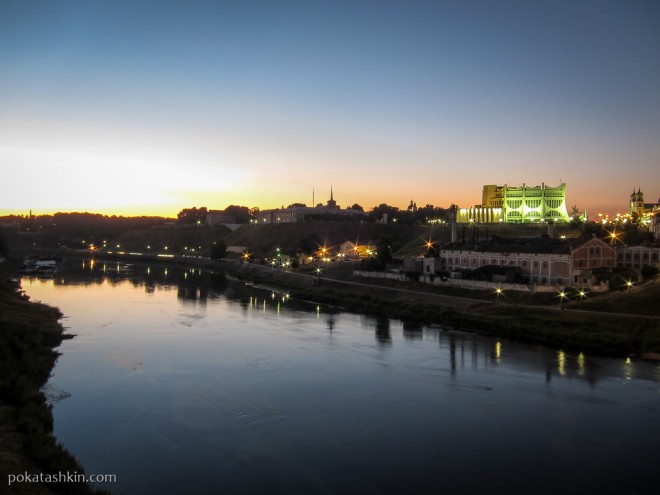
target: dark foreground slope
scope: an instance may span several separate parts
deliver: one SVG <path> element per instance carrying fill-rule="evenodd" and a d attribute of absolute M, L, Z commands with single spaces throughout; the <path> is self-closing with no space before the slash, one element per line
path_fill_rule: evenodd
<path fill-rule="evenodd" d="M 59 321 L 61 314 L 56 308 L 29 301 L 20 291 L 17 282 L 8 281 L 9 270 L 5 261 L 0 266 L 0 466 L 2 493 L 21 494 L 83 494 L 96 493 L 83 483 L 36 483 L 32 482 L 8 484 L 9 475 L 29 475 L 85 472 L 73 457 L 60 445 L 52 434 L 53 422 L 51 410 L 41 389 L 48 379 L 58 355 L 55 349 L 65 337 Z"/>

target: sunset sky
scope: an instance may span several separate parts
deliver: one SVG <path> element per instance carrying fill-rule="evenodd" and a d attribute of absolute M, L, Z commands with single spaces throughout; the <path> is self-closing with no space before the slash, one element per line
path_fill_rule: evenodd
<path fill-rule="evenodd" d="M 631 190 L 640 186 L 648 202 L 660 197 L 660 2 L 655 0 L 449 1 L 170 1 L 166 0 L 46 1 L 2 0 L 0 8 L 0 214 L 86 211 L 112 214 L 173 216 L 184 207 L 203 206 L 218 210 L 232 204 L 270 208 L 297 202 L 326 201 L 332 184 L 337 202 L 344 207 L 357 202 L 367 209 L 383 202 L 404 208 L 412 198 L 419 204 L 471 206 L 480 202 L 483 184 L 535 185 L 567 183 L 568 203 L 590 212 L 625 210 Z"/>

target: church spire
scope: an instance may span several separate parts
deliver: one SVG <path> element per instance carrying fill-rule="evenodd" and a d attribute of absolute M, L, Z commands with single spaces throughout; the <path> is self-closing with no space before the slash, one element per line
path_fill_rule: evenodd
<path fill-rule="evenodd" d="M 331 194 L 330 198 L 327 202 L 327 207 L 332 209 L 336 209 L 339 207 L 336 205 L 336 201 L 334 199 L 332 185 L 331 187 Z"/>

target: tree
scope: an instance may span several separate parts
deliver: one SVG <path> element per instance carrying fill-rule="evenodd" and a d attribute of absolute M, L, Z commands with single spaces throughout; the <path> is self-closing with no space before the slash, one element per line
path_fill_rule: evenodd
<path fill-rule="evenodd" d="M 394 207 L 383 203 L 376 207 L 372 209 L 369 215 L 370 219 L 376 221 L 380 221 L 382 217 L 386 214 L 389 222 L 393 221 L 392 220 L 399 211 L 399 207 Z"/>
<path fill-rule="evenodd" d="M 8 252 L 8 249 L 4 234 L 2 230 L 2 228 L 0 228 L 0 255 L 6 256 Z"/>
<path fill-rule="evenodd" d="M 392 261 L 392 257 L 391 250 L 392 239 L 388 236 L 384 236 L 379 239 L 376 245 L 376 258 L 380 263 L 383 267 L 388 263 Z"/>
<path fill-rule="evenodd" d="M 198 209 L 196 206 L 191 208 L 187 208 L 180 211 L 177 216 L 177 220 L 179 223 L 190 224 L 201 222 L 201 223 L 205 222 L 208 211 L 207 207 L 202 207 Z"/>
<path fill-rule="evenodd" d="M 322 239 L 316 234 L 312 234 L 304 238 L 299 241 L 297 250 L 307 255 L 311 255 L 318 251 L 319 246 L 323 245 Z"/>
<path fill-rule="evenodd" d="M 306 204 L 302 203 L 293 203 L 286 207 L 288 208 L 305 207 L 306 207 Z"/>
<path fill-rule="evenodd" d="M 235 219 L 236 223 L 242 224 L 245 223 L 249 223 L 250 219 L 250 210 L 248 207 L 235 205 L 231 205 L 225 208 L 225 213 L 229 215 L 233 215 Z"/>
<path fill-rule="evenodd" d="M 352 209 L 364 212 L 364 210 L 362 206 L 356 203 L 349 208 Z"/>
<path fill-rule="evenodd" d="M 590 237 L 595 236 L 600 238 L 604 238 L 607 236 L 607 232 L 601 223 L 597 222 L 587 222 L 583 224 L 582 232 L 584 237 Z"/>
<path fill-rule="evenodd" d="M 210 255 L 211 259 L 216 260 L 220 260 L 225 258 L 227 251 L 227 247 L 224 241 L 220 240 L 215 242 L 212 246 Z"/>

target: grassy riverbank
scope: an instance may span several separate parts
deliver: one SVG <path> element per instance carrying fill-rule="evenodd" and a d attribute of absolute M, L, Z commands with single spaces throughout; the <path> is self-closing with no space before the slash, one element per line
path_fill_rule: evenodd
<path fill-rule="evenodd" d="M 495 302 L 492 297 L 485 298 L 459 298 L 446 294 L 411 291 L 401 288 L 370 285 L 354 285 L 323 279 L 317 287 L 313 283 L 313 278 L 270 270 L 247 264 L 227 264 L 227 271 L 237 276 L 257 283 L 286 289 L 293 298 L 337 306 L 352 311 L 407 320 L 413 320 L 527 342 L 546 345 L 567 350 L 586 351 L 616 356 L 647 355 L 660 352 L 660 320 L 656 318 L 647 318 L 634 314 L 627 315 L 599 312 L 580 311 L 581 307 L 559 309 L 559 304 L 531 306 Z"/>
<path fill-rule="evenodd" d="M 7 280 L 11 272 L 7 262 L 0 264 L 0 470 L 4 477 L 0 482 L 3 487 L 2 493 L 23 494 L 79 494 L 102 493 L 93 490 L 83 483 L 18 483 L 8 486 L 8 476 L 28 473 L 32 475 L 40 473 L 48 474 L 85 472 L 74 457 L 63 448 L 52 434 L 53 426 L 52 412 L 41 389 L 48 379 L 58 355 L 54 349 L 66 338 L 59 320 L 62 316 L 58 309 L 30 301 L 21 294 L 17 283 Z"/>

